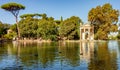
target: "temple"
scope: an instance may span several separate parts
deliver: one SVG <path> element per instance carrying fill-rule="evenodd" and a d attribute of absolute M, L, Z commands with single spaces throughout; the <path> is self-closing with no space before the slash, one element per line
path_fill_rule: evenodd
<path fill-rule="evenodd" d="M 94 26 L 92 26 L 88 23 L 86 24 L 84 24 L 80 26 L 80 40 L 94 40 Z"/>

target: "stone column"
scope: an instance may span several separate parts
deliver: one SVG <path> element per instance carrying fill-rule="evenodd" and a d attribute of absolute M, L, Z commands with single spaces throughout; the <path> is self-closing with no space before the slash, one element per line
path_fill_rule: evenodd
<path fill-rule="evenodd" d="M 82 31 L 80 26 L 80 41 L 81 39 L 81 31 Z"/>
<path fill-rule="evenodd" d="M 93 38 L 94 41 L 94 26 L 92 26 Z"/>
<path fill-rule="evenodd" d="M 90 31 L 91 28 L 89 28 L 88 31 L 89 32 L 88 36 L 89 40 L 91 39 L 90 36 L 91 32 Z"/>
<path fill-rule="evenodd" d="M 84 35 L 83 40 L 85 40 L 85 27 L 83 31 Z"/>

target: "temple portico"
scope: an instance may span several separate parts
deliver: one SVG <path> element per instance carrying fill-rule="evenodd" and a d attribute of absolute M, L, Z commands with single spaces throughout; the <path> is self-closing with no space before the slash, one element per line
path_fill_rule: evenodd
<path fill-rule="evenodd" d="M 94 26 L 92 26 L 89 24 L 83 24 L 85 25 L 81 25 L 80 28 L 80 40 L 94 40 Z"/>

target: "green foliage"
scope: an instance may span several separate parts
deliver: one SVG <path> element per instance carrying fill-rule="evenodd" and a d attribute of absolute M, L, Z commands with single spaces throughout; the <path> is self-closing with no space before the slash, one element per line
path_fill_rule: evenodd
<path fill-rule="evenodd" d="M 4 32 L 3 24 L 0 22 L 0 38 Z"/>
<path fill-rule="evenodd" d="M 24 10 L 25 8 L 26 7 L 22 5 L 17 3 L 11 2 L 9 3 L 4 4 L 0 7 L 3 9 L 12 13 L 14 16 L 16 20 L 17 28 L 18 36 L 20 39 L 20 33 L 19 28 L 17 22 L 18 24 L 18 15 L 20 10 Z"/>
<path fill-rule="evenodd" d="M 20 17 L 24 18 L 20 20 L 18 24 L 19 24 L 20 31 L 21 37 L 30 38 L 42 38 L 44 40 L 58 40 L 59 37 L 63 38 L 66 37 L 71 40 L 72 39 L 79 39 L 79 30 L 80 22 L 82 22 L 81 19 L 78 18 L 80 17 L 72 16 L 73 17 L 66 19 L 64 22 L 61 16 L 61 20 L 54 20 L 54 18 L 52 17 L 47 17 L 47 15 L 45 14 L 25 14 Z M 17 25 L 15 24 L 11 26 L 10 29 L 15 33 L 12 33 L 4 35 L 5 38 L 10 39 L 11 39 L 16 36 L 17 32 Z M 34 16 L 39 16 L 41 17 L 42 15 L 42 18 L 34 18 Z"/>
<path fill-rule="evenodd" d="M 105 40 L 103 39 L 108 39 L 108 36 L 107 36 L 109 32 L 113 32 L 117 31 L 118 28 L 116 24 L 118 22 L 118 18 L 119 14 L 118 10 L 113 9 L 112 7 L 113 6 L 108 3 L 107 3 L 102 6 L 98 6 L 95 8 L 93 8 L 89 11 L 88 16 L 88 21 L 90 21 L 92 25 L 94 25 L 95 39 L 100 39 Z"/>
<path fill-rule="evenodd" d="M 23 5 L 11 2 L 12 3 L 8 3 L 1 6 L 1 8 L 7 10 L 7 11 L 11 11 L 15 10 L 16 12 L 16 10 L 25 9 L 25 5 L 24 7 Z"/>
<path fill-rule="evenodd" d="M 37 14 L 24 14 L 19 17 L 26 19 L 25 18 L 29 17 L 33 18 L 34 17 L 41 17 L 42 15 L 43 14 L 39 14 L 35 13 Z"/>
<path fill-rule="evenodd" d="M 120 39 L 120 29 L 118 32 L 117 38 Z"/>
<path fill-rule="evenodd" d="M 118 36 L 109 36 L 111 37 L 107 37 L 112 40 L 116 40 L 119 39 Z"/>
<path fill-rule="evenodd" d="M 117 38 L 120 39 L 120 34 L 119 35 L 118 33 Z"/>
<path fill-rule="evenodd" d="M 101 30 L 103 29 L 99 29 L 97 33 L 95 35 L 95 39 L 106 40 L 107 36 L 107 34 L 103 31 Z"/>
<path fill-rule="evenodd" d="M 44 19 L 40 20 L 38 24 L 38 28 L 37 33 L 38 31 L 38 36 L 43 38 L 44 39 L 49 40 L 47 39 L 53 40 L 57 40 L 57 33 L 58 33 L 56 24 L 55 23 L 53 18 L 51 17 L 47 19 L 47 20 L 43 18 Z"/>
<path fill-rule="evenodd" d="M 41 38 L 45 40 L 57 40 L 58 31 L 57 30 L 57 26 L 56 22 L 55 22 L 53 17 L 47 17 L 47 15 L 45 14 L 24 14 L 20 16 L 25 19 L 21 19 L 21 21 L 19 23 L 20 32 L 22 37 L 31 38 Z M 43 17 L 41 18 L 33 18 L 36 16 Z"/>
<path fill-rule="evenodd" d="M 18 25 L 14 24 L 10 26 L 10 29 L 15 32 L 17 33 L 17 26 Z"/>
<path fill-rule="evenodd" d="M 27 19 L 22 19 L 19 23 L 20 33 L 22 37 L 28 37 L 26 38 L 35 37 L 33 38 L 37 37 L 37 32 L 38 24 L 38 20 L 30 17 L 25 18 Z"/>
<path fill-rule="evenodd" d="M 11 27 L 10 26 L 9 24 L 3 24 L 1 21 L 0 24 L 0 37 L 1 37 L 5 34 L 7 34 L 7 30 Z"/>
<path fill-rule="evenodd" d="M 43 14 L 42 15 L 42 19 L 47 19 L 47 15 L 45 13 Z"/>
<path fill-rule="evenodd" d="M 62 39 L 64 38 L 71 39 L 69 40 L 74 39 L 79 39 L 79 30 L 80 22 L 82 22 L 80 18 L 75 16 L 73 16 L 63 21 L 60 25 L 59 30 L 59 34 Z"/>
<path fill-rule="evenodd" d="M 62 15 L 60 21 L 63 22 L 63 18 Z"/>
<path fill-rule="evenodd" d="M 16 32 L 12 32 L 8 34 L 3 35 L 5 36 L 3 37 L 8 40 L 11 40 L 18 35 L 17 34 Z"/>

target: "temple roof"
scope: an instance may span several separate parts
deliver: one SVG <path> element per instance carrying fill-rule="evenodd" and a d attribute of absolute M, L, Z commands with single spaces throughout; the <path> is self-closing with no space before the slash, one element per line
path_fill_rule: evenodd
<path fill-rule="evenodd" d="M 80 26 L 83 26 L 81 27 L 86 26 L 91 26 L 90 23 L 86 23 Z"/>
<path fill-rule="evenodd" d="M 80 29 L 86 28 L 84 29 L 87 29 L 95 27 L 90 25 L 92 24 L 88 23 L 85 23 L 87 24 L 80 25 Z"/>

